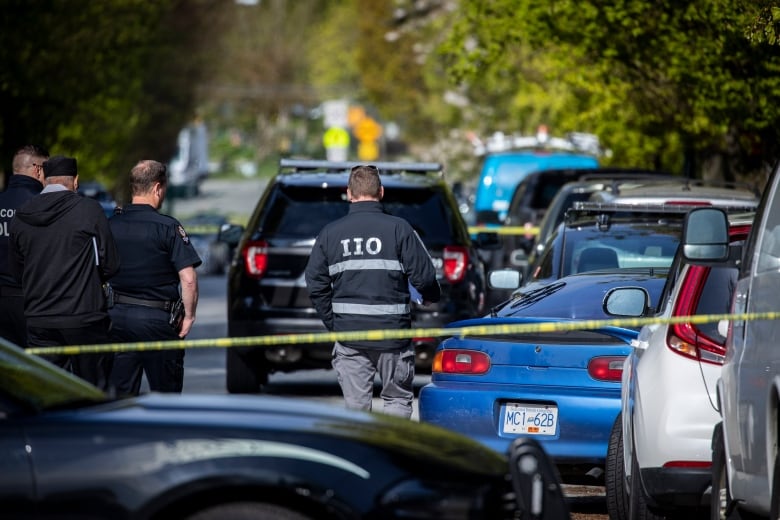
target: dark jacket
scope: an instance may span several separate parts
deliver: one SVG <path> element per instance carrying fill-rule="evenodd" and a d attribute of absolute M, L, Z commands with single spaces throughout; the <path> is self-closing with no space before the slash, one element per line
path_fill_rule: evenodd
<path fill-rule="evenodd" d="M 418 290 L 426 302 L 437 302 L 441 296 L 434 265 L 424 245 L 409 223 L 403 219 L 385 213 L 380 202 L 363 201 L 351 203 L 348 215 L 325 226 L 316 239 L 305 273 L 308 290 L 313 304 L 329 331 L 353 331 L 377 329 L 409 329 L 411 324 L 409 283 Z M 358 341 L 341 343 L 356 348 L 399 348 L 408 344 L 410 340 L 383 340 L 379 341 Z"/>
<path fill-rule="evenodd" d="M 22 284 L 28 326 L 51 328 L 74 328 L 81 327 L 108 317 L 106 301 L 101 285 L 119 270 L 119 258 L 106 216 L 98 202 L 70 191 L 55 191 L 35 196 L 18 209 L 10 227 L 9 270 Z"/>
<path fill-rule="evenodd" d="M 202 262 L 184 229 L 177 219 L 160 213 L 148 204 L 126 204 L 121 212 L 114 215 L 109 219 L 109 225 L 116 242 L 123 267 L 110 282 L 115 292 L 137 298 L 162 301 L 179 299 L 179 271 L 189 266 L 198 267 Z"/>
<path fill-rule="evenodd" d="M 6 190 L 0 193 L 0 286 L 21 287 L 20 283 L 10 274 L 8 266 L 9 234 L 10 223 L 19 207 L 33 197 L 41 192 L 43 185 L 35 178 L 20 174 L 13 174 L 10 179 Z"/>

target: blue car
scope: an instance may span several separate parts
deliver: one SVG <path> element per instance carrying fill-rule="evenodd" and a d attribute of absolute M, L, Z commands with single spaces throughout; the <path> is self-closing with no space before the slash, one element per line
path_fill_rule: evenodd
<path fill-rule="evenodd" d="M 515 438 L 528 437 L 538 440 L 559 468 L 563 482 L 600 484 L 611 427 L 620 409 L 622 366 L 639 331 L 633 328 L 605 327 L 599 329 L 479 336 L 452 337 L 443 341 L 436 350 L 430 383 L 422 388 L 419 398 L 420 420 L 464 434 L 493 449 L 504 452 Z M 572 275 L 553 282 L 527 284 L 488 317 L 451 323 L 451 327 L 555 322 L 644 316 L 655 306 L 668 273 L 658 269 L 635 268 L 609 272 L 600 271 Z"/>
<path fill-rule="evenodd" d="M 597 168 L 599 164 L 598 159 L 585 153 L 578 153 L 557 151 L 553 153 L 545 148 L 504 151 L 488 154 L 483 159 L 475 196 L 474 208 L 476 224 L 503 222 L 506 217 L 515 188 L 527 176 L 532 172 L 551 169 L 578 168 Z"/>

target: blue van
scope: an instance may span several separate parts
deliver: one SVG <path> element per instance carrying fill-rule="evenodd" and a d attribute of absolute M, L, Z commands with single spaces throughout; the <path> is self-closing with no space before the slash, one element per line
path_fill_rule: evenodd
<path fill-rule="evenodd" d="M 600 167 L 596 157 L 590 155 L 537 149 L 495 152 L 485 156 L 475 194 L 474 210 L 478 224 L 496 224 L 504 221 L 514 191 L 519 182 L 532 172 L 541 170 L 574 168 L 579 169 Z"/>

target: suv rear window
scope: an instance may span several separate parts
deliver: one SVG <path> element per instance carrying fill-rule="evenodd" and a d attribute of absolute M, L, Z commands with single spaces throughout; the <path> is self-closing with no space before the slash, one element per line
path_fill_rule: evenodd
<path fill-rule="evenodd" d="M 455 225 L 458 217 L 452 213 L 452 205 L 448 204 L 444 198 L 442 191 L 437 189 L 391 189 L 385 188 L 383 203 L 386 211 L 408 221 L 417 232 L 427 247 L 457 244 L 463 244 L 464 240 L 459 237 Z"/>
<path fill-rule="evenodd" d="M 310 239 L 316 237 L 326 224 L 348 214 L 348 205 L 345 188 L 341 187 L 330 188 L 283 185 L 279 184 L 274 192 L 266 213 L 259 223 L 265 235 L 280 238 L 301 238 Z"/>
<path fill-rule="evenodd" d="M 293 238 L 310 239 L 316 237 L 325 225 L 347 214 L 349 207 L 344 186 L 327 187 L 317 186 L 294 186 L 279 184 L 272 195 L 260 225 L 264 235 L 279 238 Z M 457 216 L 453 214 L 452 207 L 447 203 L 441 190 L 428 188 L 423 189 L 387 188 L 382 202 L 387 212 L 405 219 L 411 224 L 428 247 L 464 243 L 456 230 Z"/>

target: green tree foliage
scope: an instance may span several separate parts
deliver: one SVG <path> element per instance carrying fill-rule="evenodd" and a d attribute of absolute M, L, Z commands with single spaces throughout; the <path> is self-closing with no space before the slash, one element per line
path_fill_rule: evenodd
<path fill-rule="evenodd" d="M 4 169 L 8 174 L 11 156 L 19 146 L 32 142 L 44 145 L 54 154 L 59 153 L 77 156 L 81 176 L 88 178 L 97 178 L 112 186 L 115 180 L 124 177 L 134 162 L 141 158 L 151 157 L 166 160 L 172 155 L 178 130 L 192 117 L 195 104 L 194 88 L 203 72 L 213 34 L 220 29 L 219 2 L 215 0 L 113 0 L 107 3 L 84 0 L 3 0 L 0 21 L 0 144 Z"/>
<path fill-rule="evenodd" d="M 350 69 L 349 53 L 344 49 L 347 32 L 339 33 L 344 28 L 340 20 L 345 12 L 339 8 L 340 2 L 332 0 L 314 0 L 303 2 L 284 0 L 263 0 L 254 5 L 223 4 L 226 18 L 230 20 L 230 30 L 221 36 L 220 45 L 223 50 L 215 74 L 200 88 L 208 115 L 218 139 L 223 135 L 240 135 L 242 144 L 254 150 L 258 160 L 278 152 L 291 152 L 305 132 L 307 112 L 322 101 L 337 94 L 342 72 Z M 317 82 L 313 77 L 312 70 L 317 74 Z"/>
<path fill-rule="evenodd" d="M 418 42 L 413 33 L 401 32 L 399 25 L 393 18 L 393 3 L 385 0 L 364 0 L 356 3 L 358 15 L 357 63 L 361 76 L 361 82 L 366 92 L 368 102 L 377 108 L 384 119 L 395 119 L 408 127 L 417 128 L 418 134 L 427 120 L 419 115 L 427 97 L 427 89 L 423 80 L 422 63 L 418 60 L 419 54 L 414 47 Z"/>
<path fill-rule="evenodd" d="M 473 88 L 472 99 L 485 92 L 499 93 L 500 103 L 523 124 L 544 116 L 552 126 L 595 131 L 615 154 L 615 161 L 658 166 L 677 171 L 684 151 L 688 163 L 706 169 L 713 157 L 725 157 L 723 169 L 727 175 L 761 172 L 780 155 L 777 141 L 780 118 L 780 75 L 780 53 L 776 44 L 776 9 L 768 2 L 720 0 L 698 0 L 682 3 L 669 0 L 646 1 L 560 0 L 553 2 L 463 0 L 454 26 L 443 52 L 453 82 Z"/>
<path fill-rule="evenodd" d="M 360 95 L 361 86 L 358 65 L 358 10 L 356 5 L 360 0 L 344 0 L 329 3 L 327 9 L 319 19 L 314 21 L 307 33 L 310 39 L 306 52 L 308 82 L 316 88 L 321 95 L 333 98 L 348 98 Z"/>

